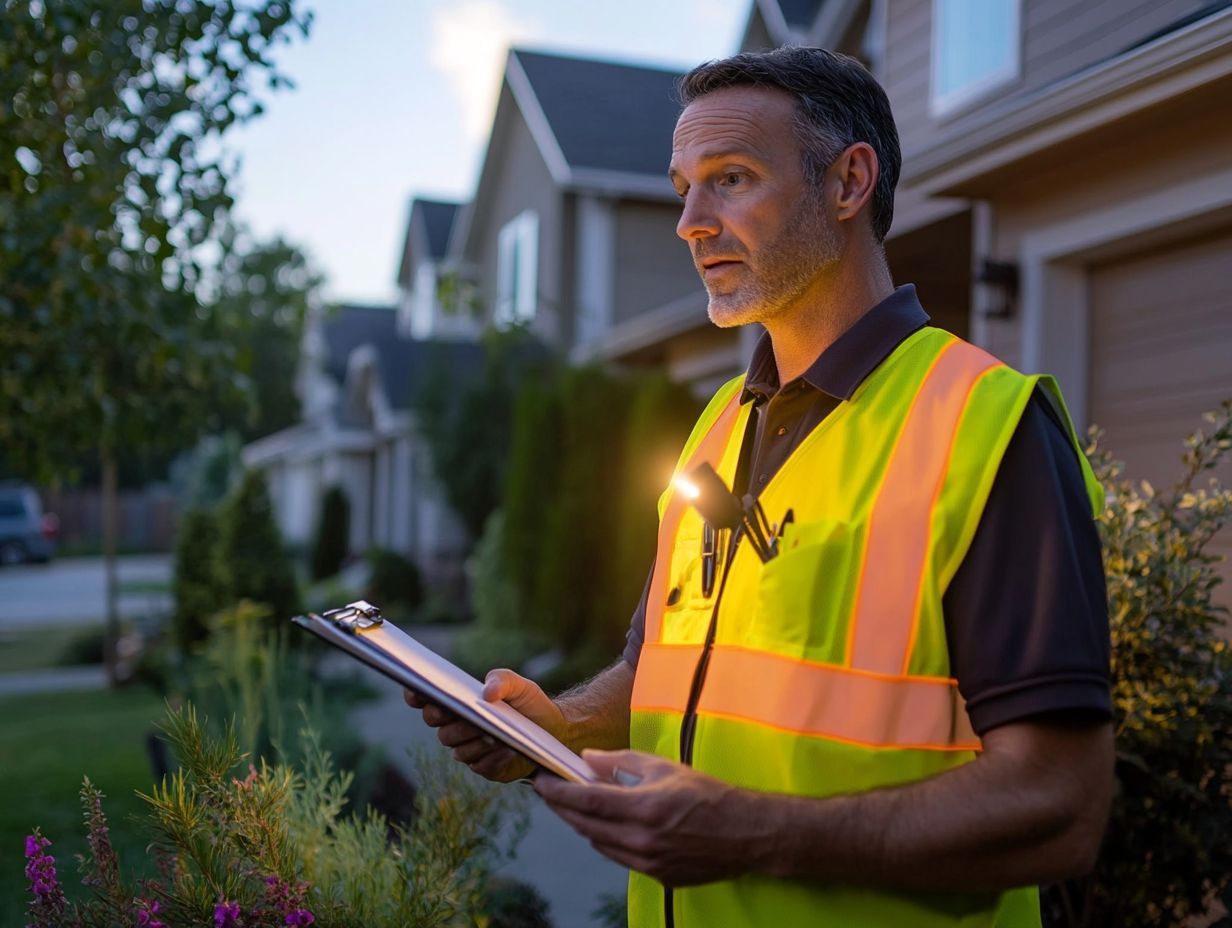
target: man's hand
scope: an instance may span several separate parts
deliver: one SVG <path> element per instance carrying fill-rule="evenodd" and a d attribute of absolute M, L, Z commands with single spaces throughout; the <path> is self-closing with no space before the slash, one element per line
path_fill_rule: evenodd
<path fill-rule="evenodd" d="M 508 782 L 528 776 L 536 768 L 532 762 L 475 726 L 461 719 L 446 709 L 423 698 L 420 694 L 408 689 L 403 692 L 408 705 L 421 710 L 425 723 L 437 729 L 438 740 L 445 746 L 451 748 L 455 759 L 468 765 L 472 771 L 490 780 Z M 491 702 L 505 701 L 513 708 L 558 738 L 562 737 L 567 724 L 559 708 L 535 683 L 507 669 L 497 669 L 486 674 L 483 698 Z"/>
<path fill-rule="evenodd" d="M 757 823 L 745 819 L 743 793 L 723 782 L 679 764 L 644 753 L 626 750 L 612 752 L 588 750 L 582 756 L 606 783 L 577 785 L 555 777 L 537 777 L 534 788 L 563 819 L 590 841 L 599 852 L 625 866 L 651 876 L 670 887 L 694 885 L 733 876 L 747 868 L 744 845 L 734 837 L 738 831 L 744 839 L 758 832 Z M 616 785 L 633 777 L 641 778 L 634 786 Z"/>

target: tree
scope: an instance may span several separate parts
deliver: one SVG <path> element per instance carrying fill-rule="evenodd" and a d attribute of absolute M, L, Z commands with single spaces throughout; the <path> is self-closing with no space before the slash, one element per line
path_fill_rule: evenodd
<path fill-rule="evenodd" d="M 218 564 L 226 604 L 234 604 L 245 599 L 268 606 L 276 622 L 284 622 L 301 610 L 299 593 L 291 563 L 284 549 L 264 477 L 259 471 L 249 470 L 224 505 L 220 518 L 218 550 Z"/>
<path fill-rule="evenodd" d="M 187 655 L 195 645 L 205 639 L 209 632 L 208 618 L 231 604 L 221 598 L 222 586 L 217 558 L 218 526 L 215 516 L 207 510 L 196 509 L 187 511 L 180 521 L 177 531 L 173 585 L 175 608 L 173 620 L 176 645 Z"/>
<path fill-rule="evenodd" d="M 313 580 L 322 580 L 335 575 L 339 572 L 349 552 L 350 518 L 349 502 L 341 486 L 334 485 L 327 490 L 322 499 L 320 516 L 311 557 L 311 576 Z"/>
<path fill-rule="evenodd" d="M 104 8 L 88 0 L 0 0 L 0 357 L 0 443 L 15 466 L 44 478 L 63 477 L 81 451 L 96 450 L 104 495 L 104 546 L 107 563 L 107 663 L 113 679 L 117 621 L 115 572 L 117 457 L 120 449 L 137 446 L 184 447 L 210 424 L 221 398 L 240 388 L 234 339 L 227 339 L 229 319 L 211 309 L 211 290 L 217 292 L 218 231 L 232 203 L 227 182 L 232 165 L 219 141 L 230 127 L 260 113 L 256 82 L 263 75 L 270 90 L 284 82 L 270 55 L 296 29 L 306 36 L 311 18 L 297 11 L 295 0 L 256 0 L 244 8 L 232 0 L 117 0 Z"/>

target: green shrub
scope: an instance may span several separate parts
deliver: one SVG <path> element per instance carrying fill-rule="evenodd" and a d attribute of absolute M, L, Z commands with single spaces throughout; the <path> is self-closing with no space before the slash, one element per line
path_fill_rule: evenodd
<path fill-rule="evenodd" d="M 301 763 L 253 765 L 244 755 L 233 730 L 214 736 L 192 706 L 169 710 L 164 729 L 182 766 L 143 795 L 150 812 L 142 821 L 161 872 L 157 878 L 137 883 L 120 871 L 99 791 L 86 779 L 81 792 L 90 853 L 83 858 L 80 871 L 91 892 L 74 904 L 45 875 L 54 866 L 36 827 L 26 854 L 43 875 L 31 913 L 40 925 L 119 925 L 155 920 L 167 925 L 250 924 L 315 924 L 325 928 L 352 926 L 438 928 L 483 922 L 492 871 L 512 854 L 527 824 L 524 793 L 487 784 L 441 754 L 417 759 L 415 814 L 408 827 L 393 826 L 376 812 L 344 815 L 349 774 L 339 772 L 310 729 L 299 732 Z M 527 907 L 515 898 L 513 912 Z"/>
<path fill-rule="evenodd" d="M 229 604 L 224 593 L 218 558 L 218 523 L 213 514 L 203 509 L 194 509 L 185 513 L 179 522 L 174 559 L 173 592 L 175 607 L 172 621 L 175 644 L 186 654 L 208 634 L 208 617 Z"/>
<path fill-rule="evenodd" d="M 76 633 L 65 642 L 56 661 L 57 666 L 99 665 L 103 663 L 104 655 L 104 630 L 100 627 L 82 630 Z"/>
<path fill-rule="evenodd" d="M 323 496 L 314 545 L 312 550 L 310 576 L 316 582 L 336 575 L 341 569 L 349 552 L 350 510 L 348 499 L 340 486 L 335 485 L 330 487 Z"/>
<path fill-rule="evenodd" d="M 284 621 L 300 611 L 300 597 L 291 563 L 284 549 L 263 475 L 258 470 L 247 471 L 224 505 L 219 525 L 218 562 L 225 604 L 231 605 L 245 599 L 268 606 L 275 621 Z"/>
<path fill-rule="evenodd" d="M 1232 660 L 1222 626 L 1228 611 L 1213 602 L 1213 593 L 1220 580 L 1208 544 L 1232 514 L 1232 491 L 1208 477 L 1232 447 L 1232 401 L 1208 418 L 1214 428 L 1187 439 L 1181 481 L 1162 493 L 1144 482 L 1136 485 L 1121 478 L 1122 466 L 1093 447 L 1093 463 L 1107 493 L 1107 504 L 1099 519 L 1104 546 L 1111 623 L 1117 790 L 1102 853 L 1091 878 L 1062 887 L 1057 904 L 1064 924 L 1086 928 L 1180 928 L 1207 911 L 1214 898 L 1232 908 Z"/>
<path fill-rule="evenodd" d="M 380 548 L 370 548 L 365 555 L 370 571 L 367 590 L 365 598 L 382 608 L 395 607 L 412 610 L 420 606 L 424 598 L 424 586 L 419 569 L 411 560 L 392 550 Z"/>
<path fill-rule="evenodd" d="M 452 657 L 459 665 L 481 680 L 489 670 L 499 666 L 517 670 L 528 658 L 549 648 L 552 642 L 542 633 L 519 622 L 518 591 L 509 574 L 507 564 L 503 556 L 505 519 L 502 510 L 497 510 L 489 518 L 468 565 L 474 620 L 473 625 L 458 635 Z"/>

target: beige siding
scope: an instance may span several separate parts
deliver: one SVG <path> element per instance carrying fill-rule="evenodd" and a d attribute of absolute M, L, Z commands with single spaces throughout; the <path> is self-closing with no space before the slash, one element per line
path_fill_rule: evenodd
<path fill-rule="evenodd" d="M 678 205 L 625 202 L 617 206 L 615 285 L 613 322 L 619 324 L 634 316 L 685 296 L 702 286 L 692 263 L 687 245 L 676 235 L 675 228 L 681 212 Z"/>
<path fill-rule="evenodd" d="M 549 343 L 558 344 L 567 336 L 568 328 L 561 301 L 562 197 L 526 123 L 512 101 L 503 97 L 501 106 L 509 104 L 509 120 L 503 131 L 494 137 L 489 157 L 497 157 L 483 214 L 477 218 L 482 224 L 479 239 L 478 257 L 484 307 L 489 316 L 495 303 L 497 280 L 497 238 L 503 225 L 526 209 L 534 209 L 539 215 L 538 276 L 539 309 L 533 329 Z"/>
<path fill-rule="evenodd" d="M 888 0 L 885 83 L 896 117 L 904 150 L 907 154 L 931 146 L 942 132 L 960 134 L 985 120 L 988 109 L 1014 98 L 1028 96 L 1061 79 L 1117 55 L 1203 5 L 1200 0 L 1022 0 L 1020 28 L 1021 69 L 1019 77 L 960 110 L 935 119 L 929 112 L 933 0 Z"/>

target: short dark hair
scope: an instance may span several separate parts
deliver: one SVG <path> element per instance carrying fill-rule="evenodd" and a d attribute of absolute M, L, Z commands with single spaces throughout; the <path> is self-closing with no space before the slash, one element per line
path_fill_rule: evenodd
<path fill-rule="evenodd" d="M 900 145 L 888 98 L 883 88 L 856 58 L 824 49 L 788 46 L 761 53 L 745 53 L 699 65 L 681 79 L 677 88 L 684 107 L 703 95 L 734 86 L 761 86 L 782 89 L 796 100 L 795 128 L 803 150 L 803 169 L 807 179 L 819 187 L 825 171 L 845 148 L 857 142 L 866 142 L 876 153 L 880 171 L 871 202 L 871 225 L 877 241 L 883 243 L 892 222 L 894 194 L 901 165 Z"/>

